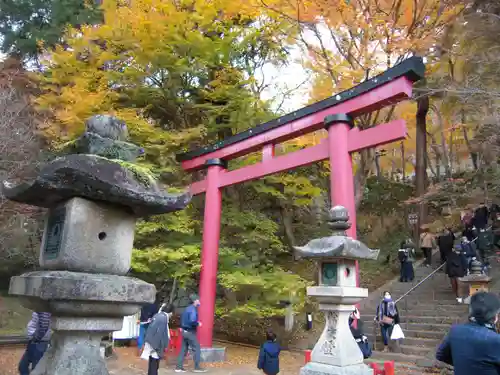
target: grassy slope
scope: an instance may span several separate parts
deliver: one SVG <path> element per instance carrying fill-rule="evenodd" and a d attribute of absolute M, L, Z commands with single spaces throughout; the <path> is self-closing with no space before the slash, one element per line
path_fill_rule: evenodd
<path fill-rule="evenodd" d="M 25 334 L 27 324 L 31 318 L 31 311 L 22 307 L 17 298 L 1 295 L 0 298 L 0 335 L 21 335 Z"/>

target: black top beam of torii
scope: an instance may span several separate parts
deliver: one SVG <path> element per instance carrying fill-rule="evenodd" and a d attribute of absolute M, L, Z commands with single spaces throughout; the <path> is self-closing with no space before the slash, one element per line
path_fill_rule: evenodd
<path fill-rule="evenodd" d="M 416 56 L 405 60 L 384 72 L 349 89 L 318 102 L 312 104 L 295 111 L 242 132 L 214 144 L 176 155 L 176 160 L 179 162 L 190 160 L 213 152 L 225 147 L 258 135 L 279 127 L 293 121 L 313 114 L 356 97 L 367 92 L 383 85 L 397 78 L 405 76 L 413 82 L 421 80 L 425 74 L 425 66 L 422 58 Z M 339 94 L 341 99 L 336 99 Z"/>

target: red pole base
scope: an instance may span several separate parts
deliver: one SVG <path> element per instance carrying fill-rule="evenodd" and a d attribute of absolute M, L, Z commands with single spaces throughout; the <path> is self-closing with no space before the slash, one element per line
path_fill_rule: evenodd
<path fill-rule="evenodd" d="M 312 351 L 310 350 L 306 350 L 305 353 L 305 364 L 309 363 L 311 360 L 311 355 Z"/>
<path fill-rule="evenodd" d="M 384 367 L 385 368 L 381 369 L 380 370 L 378 363 L 370 363 L 370 366 L 373 370 L 373 374 L 376 375 L 395 375 L 395 365 L 394 361 L 388 361 L 383 363 Z"/>

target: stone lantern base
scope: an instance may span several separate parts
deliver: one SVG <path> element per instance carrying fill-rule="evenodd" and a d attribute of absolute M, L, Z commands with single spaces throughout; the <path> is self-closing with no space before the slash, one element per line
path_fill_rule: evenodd
<path fill-rule="evenodd" d="M 300 369 L 300 375 L 373 375 L 373 370 L 368 366 L 364 364 L 359 364 L 347 366 L 336 366 L 313 362 L 310 362 Z"/>

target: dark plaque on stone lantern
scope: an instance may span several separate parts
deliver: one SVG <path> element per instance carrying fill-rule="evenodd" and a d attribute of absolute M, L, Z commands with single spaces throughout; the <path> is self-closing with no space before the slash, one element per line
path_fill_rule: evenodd
<path fill-rule="evenodd" d="M 63 231 L 64 224 L 66 215 L 66 210 L 65 206 L 60 206 L 50 211 L 47 226 L 44 247 L 43 254 L 45 259 L 52 260 L 50 259 L 55 259 L 58 257 L 60 250 Z"/>
<path fill-rule="evenodd" d="M 322 277 L 321 284 L 327 286 L 337 286 L 337 264 L 335 263 L 330 263 L 326 262 L 321 264 L 322 270 Z"/>

